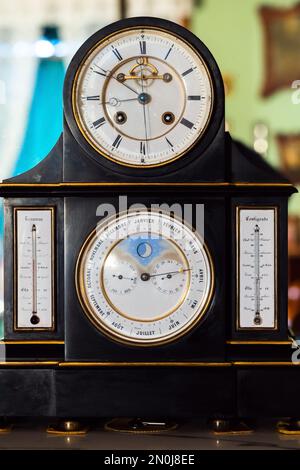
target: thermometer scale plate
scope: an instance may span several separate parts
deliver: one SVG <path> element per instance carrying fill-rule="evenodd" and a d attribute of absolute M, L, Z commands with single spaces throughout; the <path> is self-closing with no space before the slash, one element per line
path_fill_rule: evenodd
<path fill-rule="evenodd" d="M 25 208 L 15 208 L 14 221 L 15 219 L 15 297 L 14 320 L 14 330 L 54 330 L 54 304 L 53 300 L 54 292 L 54 284 L 53 280 L 54 272 L 54 207 L 40 208 Z"/>
<path fill-rule="evenodd" d="M 263 208 L 259 207 L 237 207 L 237 221 L 238 225 L 237 240 L 238 302 L 237 329 L 277 329 L 277 291 L 276 287 L 277 269 L 277 260 L 276 256 L 277 248 L 277 207 L 267 207 Z"/>

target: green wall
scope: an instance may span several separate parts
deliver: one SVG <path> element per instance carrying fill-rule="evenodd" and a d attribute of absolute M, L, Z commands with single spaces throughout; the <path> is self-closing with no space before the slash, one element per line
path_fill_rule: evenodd
<path fill-rule="evenodd" d="M 296 0 L 202 0 L 194 13 L 192 27 L 195 33 L 208 47 L 215 57 L 223 74 L 232 76 L 233 82 L 232 92 L 226 99 L 226 116 L 230 126 L 230 132 L 236 138 L 251 146 L 253 141 L 252 133 L 254 124 L 258 122 L 263 122 L 269 127 L 270 139 L 267 160 L 275 166 L 279 165 L 279 158 L 274 136 L 278 133 L 291 133 L 300 131 L 300 105 L 292 104 L 292 89 L 281 90 L 266 98 L 261 98 L 260 93 L 264 79 L 264 54 L 263 31 L 258 10 L 260 6 L 265 5 L 287 7 L 294 5 Z M 296 195 L 291 199 L 290 211 L 300 213 L 300 196 Z M 300 78 L 295 76 L 295 80 Z"/>

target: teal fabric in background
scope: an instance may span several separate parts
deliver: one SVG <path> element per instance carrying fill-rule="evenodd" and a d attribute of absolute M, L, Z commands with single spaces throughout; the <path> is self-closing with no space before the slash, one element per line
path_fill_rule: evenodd
<path fill-rule="evenodd" d="M 62 60 L 56 59 L 41 59 L 38 65 L 36 79 L 31 106 L 28 117 L 28 121 L 22 146 L 15 167 L 14 176 L 28 170 L 40 162 L 47 154 L 56 142 L 62 130 L 62 93 L 65 70 Z"/>

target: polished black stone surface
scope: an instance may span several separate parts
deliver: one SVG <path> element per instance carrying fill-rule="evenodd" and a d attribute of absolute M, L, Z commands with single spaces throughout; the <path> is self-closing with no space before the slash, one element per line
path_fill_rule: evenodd
<path fill-rule="evenodd" d="M 19 422 L 9 433 L 0 433 L 0 451 L 5 449 L 32 450 L 52 449 L 59 450 L 63 449 L 108 450 L 143 450 L 147 449 L 158 450 L 221 450 L 300 450 L 300 436 L 286 436 L 278 434 L 275 429 L 276 421 L 269 421 L 256 424 L 254 433 L 247 435 L 215 435 L 207 429 L 206 423 L 202 421 L 186 422 L 173 431 L 169 431 L 165 434 L 150 435 L 122 434 L 103 430 L 104 420 L 91 425 L 90 430 L 85 436 L 62 436 L 50 435 L 46 433 L 47 422 L 36 424 L 29 422 Z"/>

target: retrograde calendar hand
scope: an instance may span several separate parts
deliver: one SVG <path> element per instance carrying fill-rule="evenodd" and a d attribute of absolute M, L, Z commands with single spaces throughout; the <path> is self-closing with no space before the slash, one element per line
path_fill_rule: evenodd
<path fill-rule="evenodd" d="M 141 279 L 144 281 L 146 281 L 153 277 L 162 276 L 170 276 L 186 272 L 192 270 L 191 268 L 187 268 L 185 269 L 181 269 L 177 271 L 175 271 L 160 273 L 155 274 L 143 273 L 141 275 Z"/>

